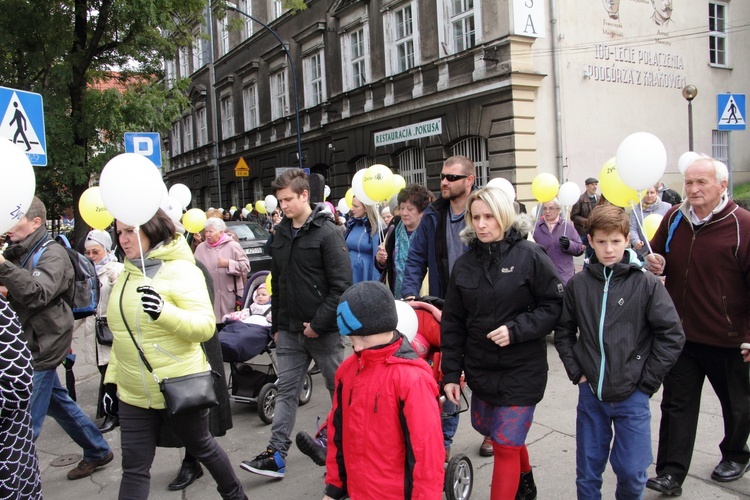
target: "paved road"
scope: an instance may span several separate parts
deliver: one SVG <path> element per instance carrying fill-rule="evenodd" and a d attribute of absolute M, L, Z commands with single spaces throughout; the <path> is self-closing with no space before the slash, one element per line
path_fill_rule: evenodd
<path fill-rule="evenodd" d="M 539 499 L 575 499 L 575 424 L 576 388 L 569 383 L 551 341 L 549 345 L 550 378 L 545 398 L 538 407 L 528 440 L 529 450 L 539 491 Z M 53 420 L 47 420 L 37 445 L 41 464 L 44 493 L 46 500 L 64 500 L 93 498 L 116 499 L 121 475 L 118 431 L 105 434 L 115 453 L 115 461 L 89 478 L 76 481 L 67 481 L 66 474 L 70 466 L 56 467 L 50 464 L 64 455 L 81 453 Z M 684 486 L 683 500 L 750 498 L 750 474 L 737 482 L 721 485 L 710 480 L 710 473 L 720 458 L 718 447 L 722 434 L 721 409 L 709 386 L 704 392 L 699 434 L 690 475 Z M 271 480 L 237 469 L 249 498 L 304 499 L 321 499 L 323 487 L 323 470 L 293 447 L 288 457 L 286 477 L 282 480 Z M 261 422 L 251 405 L 233 404 L 234 429 L 219 440 L 234 464 L 254 457 L 267 443 L 271 428 Z M 181 458 L 177 449 L 159 449 L 152 470 L 151 499 L 168 500 L 198 500 L 219 498 L 213 480 L 207 474 L 183 492 L 167 492 L 167 486 L 177 473 Z M 493 460 L 478 456 L 480 437 L 472 428 L 466 415 L 462 415 L 452 453 L 466 453 L 473 463 L 475 484 L 472 498 L 484 499 L 488 497 Z M 320 375 L 315 375 L 312 402 L 300 409 L 295 430 L 314 431 L 316 416 L 325 416 L 330 404 Z M 75 372 L 78 379 L 77 389 L 79 401 L 90 416 L 95 413 L 94 405 L 97 392 L 98 372 L 79 356 Z M 655 451 L 658 426 L 660 393 L 652 398 L 652 440 Z M 603 498 L 614 498 L 615 478 L 609 466 L 605 474 Z M 646 490 L 646 500 L 661 498 L 657 493 Z M 73 351 L 81 352 L 76 339 Z"/>

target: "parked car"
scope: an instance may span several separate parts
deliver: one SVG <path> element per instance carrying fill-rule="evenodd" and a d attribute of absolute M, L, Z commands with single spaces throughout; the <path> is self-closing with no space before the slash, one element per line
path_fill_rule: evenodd
<path fill-rule="evenodd" d="M 271 270 L 271 258 L 266 251 L 265 244 L 271 234 L 259 224 L 255 222 L 245 221 L 227 221 L 227 230 L 235 233 L 250 262 L 251 269 L 249 275 L 261 270 Z"/>

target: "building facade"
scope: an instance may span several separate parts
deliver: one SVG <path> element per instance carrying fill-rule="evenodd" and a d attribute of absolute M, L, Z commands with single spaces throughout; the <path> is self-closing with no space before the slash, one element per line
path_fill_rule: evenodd
<path fill-rule="evenodd" d="M 694 84 L 700 92 L 693 102 L 694 150 L 730 159 L 738 178 L 747 173 L 750 151 L 745 133 L 716 131 L 716 92 L 741 92 L 748 87 L 748 69 L 737 65 L 750 48 L 748 2 L 685 0 L 672 10 L 672 0 L 591 0 L 584 5 L 574 0 L 434 0 L 309 0 L 307 11 L 286 13 L 278 0 L 241 0 L 236 6 L 271 28 L 230 10 L 224 19 L 207 13 L 205 25 L 196 29 L 195 43 L 166 64 L 168 78 L 190 76 L 192 109 L 176 122 L 168 135 L 169 167 L 164 171 L 167 184 L 182 182 L 192 189 L 197 207 L 243 205 L 266 196 L 279 168 L 301 166 L 323 175 L 336 200 L 344 194 L 357 170 L 379 162 L 395 169 L 409 182 L 420 182 L 437 191 L 442 163 L 448 157 L 460 153 L 474 159 L 479 186 L 500 175 L 515 183 L 520 200 L 531 200 L 530 182 L 541 171 L 580 183 L 615 154 L 619 142 L 632 132 L 649 131 L 661 138 L 668 150 L 668 176 L 674 177 L 678 156 L 688 149 L 687 103 L 681 93 L 683 86 Z M 249 177 L 235 177 L 234 169 L 241 157 L 250 166 Z M 298 126 L 303 157 L 298 158 Z"/>

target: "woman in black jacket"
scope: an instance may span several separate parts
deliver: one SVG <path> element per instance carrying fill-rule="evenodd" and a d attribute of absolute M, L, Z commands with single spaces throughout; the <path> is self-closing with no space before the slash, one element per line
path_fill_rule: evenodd
<path fill-rule="evenodd" d="M 513 200 L 498 188 L 485 188 L 472 193 L 467 200 L 466 227 L 461 236 L 471 249 L 457 260 L 451 273 L 441 324 L 442 367 L 447 398 L 458 405 L 460 394 L 459 380 L 463 371 L 472 393 L 471 410 L 473 427 L 483 435 L 491 437 L 495 456 L 490 500 L 514 499 L 517 493 L 523 498 L 537 498 L 525 442 L 536 404 L 542 399 L 547 381 L 546 336 L 554 327 L 562 309 L 563 286 L 551 261 L 540 246 L 525 239 L 533 223 L 527 215 L 515 215 Z"/>

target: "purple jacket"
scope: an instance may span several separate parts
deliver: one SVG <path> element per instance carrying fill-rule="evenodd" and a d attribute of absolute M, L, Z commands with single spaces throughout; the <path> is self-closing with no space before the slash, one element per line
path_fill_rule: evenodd
<path fill-rule="evenodd" d="M 580 256 L 583 251 L 583 246 L 580 237 L 574 227 L 569 221 L 563 220 L 556 225 L 552 235 L 550 233 L 548 227 L 542 218 L 536 224 L 533 236 L 534 241 L 543 247 L 554 264 L 563 284 L 567 284 L 567 282 L 575 273 L 573 256 Z M 570 239 L 570 244 L 567 249 L 563 249 L 559 241 L 560 237 L 564 235 Z"/>

